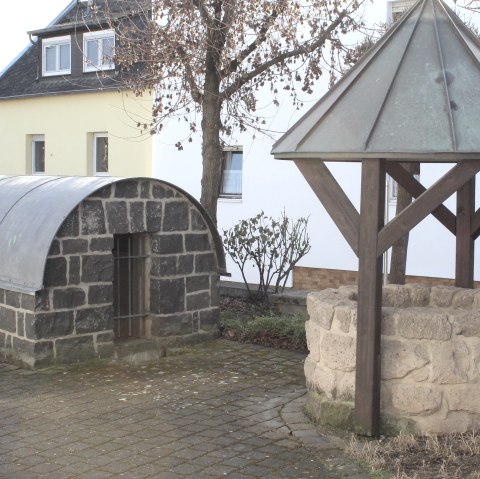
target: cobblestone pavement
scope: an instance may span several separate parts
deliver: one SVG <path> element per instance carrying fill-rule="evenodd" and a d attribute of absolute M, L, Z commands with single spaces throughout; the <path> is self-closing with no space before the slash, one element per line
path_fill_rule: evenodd
<path fill-rule="evenodd" d="M 134 479 L 221 478 L 365 478 L 357 466 L 347 461 L 334 443 L 318 434 L 302 413 L 304 391 L 303 354 L 221 341 L 217 341 L 180 355 L 168 357 L 158 362 L 139 365 L 109 364 L 60 367 L 31 372 L 0 364 L 0 479 L 130 478 Z"/>

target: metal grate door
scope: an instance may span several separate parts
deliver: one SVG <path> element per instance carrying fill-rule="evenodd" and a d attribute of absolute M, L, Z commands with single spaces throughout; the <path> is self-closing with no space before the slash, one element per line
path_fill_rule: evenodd
<path fill-rule="evenodd" d="M 145 235 L 137 234 L 125 234 L 123 235 L 114 235 L 114 279 L 113 283 L 114 295 L 114 328 L 115 336 L 120 339 L 137 338 L 144 336 L 145 298 Z"/>

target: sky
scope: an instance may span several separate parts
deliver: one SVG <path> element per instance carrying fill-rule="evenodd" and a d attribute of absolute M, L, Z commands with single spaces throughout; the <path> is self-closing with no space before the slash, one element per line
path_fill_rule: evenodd
<path fill-rule="evenodd" d="M 29 45 L 29 38 L 26 32 L 46 27 L 70 2 L 70 0 L 22 0 L 20 1 L 0 0 L 1 10 L 0 44 L 2 47 L 0 50 L 0 72 L 25 48 Z"/>

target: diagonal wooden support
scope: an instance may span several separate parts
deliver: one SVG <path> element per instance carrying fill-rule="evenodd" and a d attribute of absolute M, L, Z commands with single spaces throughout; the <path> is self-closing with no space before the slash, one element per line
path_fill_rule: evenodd
<path fill-rule="evenodd" d="M 467 160 L 456 165 L 433 185 L 422 194 L 410 205 L 385 226 L 379 233 L 377 254 L 380 256 L 407 232 L 414 227 L 434 210 L 438 208 L 442 203 L 475 175 L 480 169 L 480 160 Z"/>
<path fill-rule="evenodd" d="M 474 240 L 477 239 L 480 235 L 480 209 L 478 209 L 474 214 L 472 218 L 471 227 L 471 235 Z"/>
<path fill-rule="evenodd" d="M 387 173 L 415 198 L 417 198 L 426 191 L 426 188 L 410 173 L 400 164 L 396 162 L 387 162 L 386 169 Z M 441 204 L 439 207 L 432 211 L 432 215 L 440 221 L 452 234 L 456 235 L 456 217 L 448 208 Z"/>
<path fill-rule="evenodd" d="M 472 229 L 472 219 L 475 209 L 475 178 L 473 178 L 464 184 L 457 192 L 457 218 L 456 251 L 455 285 L 458 287 L 469 288 L 473 288 L 474 282 L 474 240 L 471 233 Z"/>
<path fill-rule="evenodd" d="M 358 256 L 358 243 L 360 216 L 356 209 L 322 160 L 298 159 L 295 163 L 314 192 L 320 200 L 322 204 L 356 255 Z"/>
<path fill-rule="evenodd" d="M 382 257 L 377 255 L 377 245 L 378 233 L 384 222 L 385 198 L 385 171 L 384 160 L 376 159 L 365 159 L 362 163 L 362 181 L 359 248 L 358 302 L 357 317 L 356 367 L 355 394 L 355 428 L 358 433 L 371 436 L 379 434 L 380 422 L 380 386 L 381 382 L 380 367 L 381 313 L 382 291 Z"/>

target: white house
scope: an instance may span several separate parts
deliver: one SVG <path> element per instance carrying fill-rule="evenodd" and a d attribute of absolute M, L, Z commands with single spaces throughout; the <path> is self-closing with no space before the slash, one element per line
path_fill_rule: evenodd
<path fill-rule="evenodd" d="M 273 112 L 269 126 L 273 137 L 262 136 L 252 137 L 252 133 L 235 135 L 226 151 L 228 183 L 218 202 L 218 227 L 220 231 L 229 228 L 241 219 L 252 217 L 261 210 L 277 218 L 284 209 L 289 218 L 309 217 L 309 232 L 312 248 L 309 254 L 301 260 L 294 272 L 293 285 L 300 288 L 324 287 L 354 281 L 358 260 L 300 173 L 292 162 L 274 160 L 270 153 L 273 142 L 318 100 L 327 89 L 326 82 L 319 84 L 315 95 L 305 98 L 305 110 L 293 113 L 286 97 L 277 112 Z M 406 275 L 440 278 L 453 278 L 455 265 L 455 237 L 433 218 L 429 217 L 411 232 Z M 200 153 L 201 138 L 185 145 L 180 153 L 173 145 L 182 137 L 177 123 L 168 128 L 154 139 L 153 166 L 153 175 L 181 186 L 195 196 L 200 197 L 201 160 Z M 328 165 L 335 177 L 358 208 L 360 196 L 360 167 L 358 163 L 337 163 Z M 390 21 L 401 11 L 410 5 L 412 1 L 393 1 L 375 0 L 366 7 L 365 16 L 369 25 L 382 23 L 386 19 Z M 434 183 L 451 165 L 435 164 L 422 166 L 420 182 L 427 187 Z M 395 214 L 395 184 L 386 184 L 388 203 L 388 218 Z M 239 270 L 229 258 L 227 264 L 233 280 L 242 281 Z M 475 280 L 480 279 L 480 258 L 475 261 Z M 254 267 L 247 272 L 249 281 L 257 281 Z M 456 198 L 451 198 L 444 204 L 454 211 Z"/>

